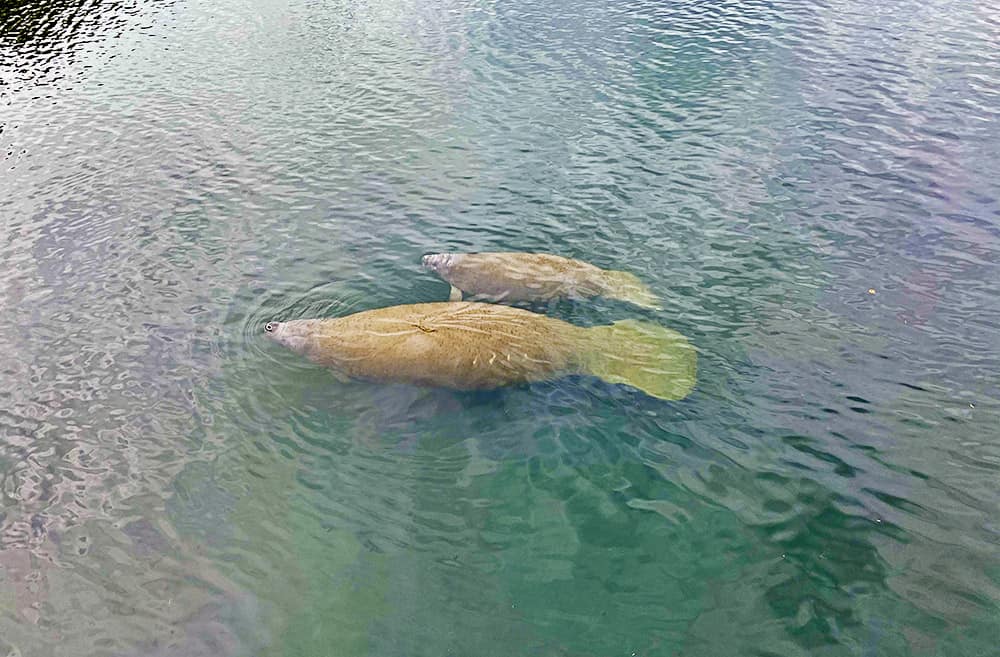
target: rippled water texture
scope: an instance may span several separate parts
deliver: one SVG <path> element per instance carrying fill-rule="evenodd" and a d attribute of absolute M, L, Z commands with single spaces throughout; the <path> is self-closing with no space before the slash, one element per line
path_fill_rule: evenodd
<path fill-rule="evenodd" d="M 1000 384 L 1000 159 L 1000 9 L 988 2 L 707 1 L 349 0 L 122 2 L 0 2 L 0 505 L 0 654 L 71 656 L 468 656 L 994 655 L 1000 636 Z M 662 324 L 687 336 L 700 353 L 698 387 L 683 401 L 662 401 L 587 376 L 475 394 L 343 382 L 263 338 L 263 323 L 447 298 L 449 285 L 419 266 L 425 252 L 539 249 L 633 272 L 664 297 L 662 312 L 608 300 L 560 302 L 542 310 L 582 326 L 629 318 Z"/>

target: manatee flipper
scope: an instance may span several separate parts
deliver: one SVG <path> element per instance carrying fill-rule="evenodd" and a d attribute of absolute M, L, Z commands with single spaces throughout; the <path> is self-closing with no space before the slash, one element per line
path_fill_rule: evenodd
<path fill-rule="evenodd" d="M 510 293 L 506 291 L 498 294 L 472 294 L 464 299 L 468 301 L 486 303 L 491 303 L 498 304 L 504 302 Z"/>
<path fill-rule="evenodd" d="M 661 326 L 634 320 L 623 320 L 610 325 L 596 326 L 585 330 L 588 342 L 581 359 L 584 371 L 610 383 L 623 383 L 639 389 L 652 396 L 667 400 L 680 400 L 690 393 L 696 382 L 697 352 L 683 335 Z"/>
<path fill-rule="evenodd" d="M 637 306 L 653 310 L 663 310 L 662 303 L 658 296 L 644 283 L 636 276 L 630 272 L 618 271 L 603 271 L 603 295 L 629 302 Z"/>
<path fill-rule="evenodd" d="M 449 299 L 449 301 L 455 302 L 456 301 L 462 301 L 463 297 L 463 293 L 460 289 L 453 285 L 451 285 Z"/>

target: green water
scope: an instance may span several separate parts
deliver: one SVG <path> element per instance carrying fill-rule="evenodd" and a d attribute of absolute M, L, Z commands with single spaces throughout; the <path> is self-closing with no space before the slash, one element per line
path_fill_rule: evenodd
<path fill-rule="evenodd" d="M 735 2 L 342 1 L 0 2 L 0 516 L 0 655 L 302 656 L 963 656 L 996 654 L 1000 643 L 1000 441 L 997 437 L 1000 350 L 1000 164 L 1000 13 L 986 2 Z M 558 303 L 546 311 L 582 326 L 635 317 L 687 335 L 700 352 L 698 386 L 686 400 L 668 403 L 584 376 L 482 394 L 343 382 L 263 338 L 263 323 L 447 298 L 448 285 L 419 267 L 425 252 L 539 249 L 635 273 L 665 298 L 663 312 L 605 300 Z"/>

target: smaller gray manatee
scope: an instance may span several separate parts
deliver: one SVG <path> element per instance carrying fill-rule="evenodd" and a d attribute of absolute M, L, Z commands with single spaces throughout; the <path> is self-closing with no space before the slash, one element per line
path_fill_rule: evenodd
<path fill-rule="evenodd" d="M 623 300 L 644 308 L 661 309 L 660 299 L 635 275 L 625 271 L 605 270 L 586 262 L 550 254 L 518 252 L 488 252 L 484 253 L 439 253 L 422 256 L 422 265 L 437 274 L 452 285 L 451 301 L 460 301 L 464 294 L 484 300 L 542 302 L 563 298 L 586 299 L 601 296 Z"/>

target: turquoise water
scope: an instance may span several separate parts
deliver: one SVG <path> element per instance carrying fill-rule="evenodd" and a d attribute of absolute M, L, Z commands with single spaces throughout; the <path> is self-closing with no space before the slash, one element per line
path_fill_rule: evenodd
<path fill-rule="evenodd" d="M 1000 401 L 1000 201 L 1000 11 L 978 2 L 548 2 L 196 0 L 146 3 L 0 2 L 0 476 L 0 655 L 455 656 L 989 655 L 1000 645 Z M 341 382 L 262 337 L 264 322 L 447 298 L 448 285 L 420 268 L 421 254 L 448 250 L 542 250 L 634 272 L 663 295 L 666 309 L 655 313 L 612 301 L 557 304 L 551 314 L 584 326 L 628 317 L 661 323 L 686 335 L 700 351 L 698 387 L 682 402 L 664 402 L 583 376 L 484 394 Z"/>

